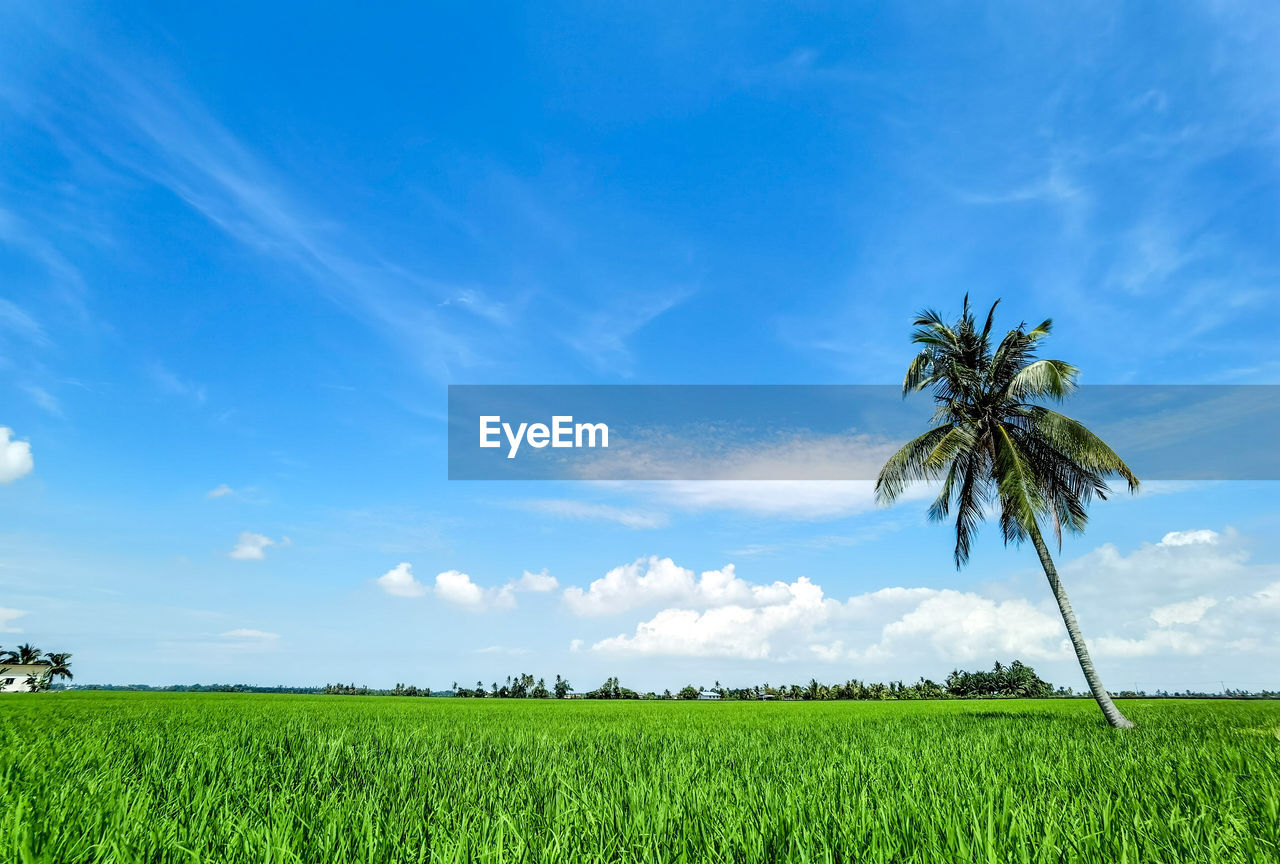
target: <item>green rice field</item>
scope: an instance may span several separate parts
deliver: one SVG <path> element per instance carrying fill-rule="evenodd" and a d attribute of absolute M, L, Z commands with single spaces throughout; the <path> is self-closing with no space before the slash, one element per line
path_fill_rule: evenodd
<path fill-rule="evenodd" d="M 701 703 L 414 699 L 217 694 L 69 693 L 0 696 L 0 860 L 18 862 L 394 862 L 456 861 L 1141 862 L 1255 862 L 1280 860 L 1280 702 L 1126 701 L 1121 706 L 1140 726 L 1130 733 L 1106 729 L 1091 701 Z"/>

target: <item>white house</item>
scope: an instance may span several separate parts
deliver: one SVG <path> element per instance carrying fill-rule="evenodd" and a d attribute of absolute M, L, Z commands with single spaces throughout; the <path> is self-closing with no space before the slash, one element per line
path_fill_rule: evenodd
<path fill-rule="evenodd" d="M 721 694 L 715 691 L 703 690 L 698 693 L 698 700 L 721 700 Z"/>
<path fill-rule="evenodd" d="M 46 664 L 32 664 L 0 663 L 0 693 L 21 692 L 28 692 L 27 681 L 30 675 L 42 676 L 50 667 Z"/>

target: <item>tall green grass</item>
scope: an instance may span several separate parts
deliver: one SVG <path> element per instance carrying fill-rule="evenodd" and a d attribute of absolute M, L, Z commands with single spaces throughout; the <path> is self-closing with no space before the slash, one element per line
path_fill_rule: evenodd
<path fill-rule="evenodd" d="M 1130 733 L 1104 729 L 1092 702 L 786 703 L 601 703 L 229 695 L 69 693 L 0 697 L 0 860 L 26 862 L 114 862 L 687 861 L 1256 862 L 1280 859 L 1280 703 L 1128 701 L 1124 708 L 1141 726 Z"/>

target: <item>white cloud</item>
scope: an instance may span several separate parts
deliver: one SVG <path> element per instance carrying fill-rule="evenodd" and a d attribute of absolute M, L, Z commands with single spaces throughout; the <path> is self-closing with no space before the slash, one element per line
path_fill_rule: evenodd
<path fill-rule="evenodd" d="M 1280 606 L 1280 567 L 1250 563 L 1247 546 L 1232 528 L 1219 531 L 1204 529 L 1168 532 L 1158 543 L 1141 545 L 1126 555 L 1108 543 L 1060 568 L 1083 620 L 1090 644 L 1098 657 L 1223 656 L 1251 652 L 1260 662 L 1280 651 L 1280 630 L 1275 625 Z"/>
<path fill-rule="evenodd" d="M 445 601 L 457 605 L 475 609 L 479 609 L 485 604 L 486 592 L 479 586 L 473 582 L 468 574 L 455 570 L 450 570 L 436 574 L 434 590 L 436 596 Z"/>
<path fill-rule="evenodd" d="M 234 639 L 268 641 L 273 641 L 279 638 L 279 634 L 260 630 L 244 628 L 238 628 L 220 634 L 221 638 Z"/>
<path fill-rule="evenodd" d="M 516 593 L 521 592 L 544 593 L 556 590 L 559 582 L 545 570 L 535 573 L 525 569 L 520 578 L 511 580 L 499 587 L 484 588 L 473 581 L 469 574 L 456 570 L 439 572 L 430 586 L 418 581 L 413 575 L 410 562 L 402 562 L 374 581 L 389 595 L 405 597 L 419 597 L 429 593 L 448 603 L 477 611 L 485 609 L 510 609 L 516 606 Z"/>
<path fill-rule="evenodd" d="M 1187 632 L 1165 629 L 1151 631 L 1141 638 L 1130 638 L 1106 636 L 1087 640 L 1092 653 L 1103 657 L 1126 658 L 1150 656 L 1159 654 L 1170 655 L 1191 655 L 1203 653 L 1209 645 L 1205 640 Z"/>
<path fill-rule="evenodd" d="M 288 537 L 283 537 L 278 541 L 261 534 L 246 531 L 241 533 L 234 548 L 229 552 L 229 557 L 239 560 L 263 560 L 265 556 L 265 550 L 272 546 L 288 546 L 292 544 Z"/>
<path fill-rule="evenodd" d="M 1151 612 L 1150 616 L 1160 627 L 1168 627 L 1179 624 L 1192 624 L 1201 620 L 1207 611 L 1217 604 L 1217 600 L 1208 596 L 1202 596 L 1191 600 L 1174 603 L 1158 607 Z"/>
<path fill-rule="evenodd" d="M 649 484 L 649 489 L 668 505 L 691 511 L 725 510 L 749 513 L 753 515 L 801 520 L 838 518 L 874 510 L 877 506 L 873 481 L 841 480 L 816 481 L 800 480 L 740 480 L 736 481 L 666 481 Z"/>
<path fill-rule="evenodd" d="M 787 598 L 771 604 L 753 608 L 737 605 L 720 606 L 701 613 L 690 609 L 666 608 L 648 621 L 638 624 L 632 636 L 619 635 L 596 642 L 591 648 L 597 651 L 662 655 L 764 659 L 776 654 L 772 638 L 793 629 L 811 630 L 815 623 L 826 622 L 830 614 L 822 589 L 801 576 L 796 582 L 786 586 Z"/>
<path fill-rule="evenodd" d="M 9 608 L 0 607 L 0 633 L 18 633 L 22 632 L 21 628 L 15 627 L 12 625 L 17 619 L 28 614 L 26 611 Z"/>
<path fill-rule="evenodd" d="M 860 653 L 864 657 L 898 654 L 928 644 L 936 656 L 962 661 L 998 656 L 1020 657 L 1024 659 L 1045 659 L 1063 656 L 1066 650 L 1065 630 L 1060 617 L 1019 598 L 999 601 L 973 593 L 946 589 L 931 593 L 911 611 L 883 628 L 881 641 Z"/>
<path fill-rule="evenodd" d="M 6 484 L 14 481 L 31 472 L 34 467 L 30 443 L 26 441 L 12 440 L 13 430 L 8 427 L 0 426 L 0 484 Z"/>
<path fill-rule="evenodd" d="M 1176 531 L 1167 533 L 1157 545 L 1163 547 L 1174 547 L 1198 544 L 1212 544 L 1217 543 L 1220 536 L 1216 531 L 1205 529 L 1188 531 Z"/>
<path fill-rule="evenodd" d="M 411 597 L 423 596 L 428 590 L 427 586 L 416 580 L 412 573 L 412 565 L 408 562 L 402 562 L 374 581 L 387 593 L 394 596 Z"/>
<path fill-rule="evenodd" d="M 262 630 L 246 628 L 237 628 L 219 634 L 225 649 L 235 652 L 261 652 L 273 650 L 276 646 L 280 638 L 279 634 Z"/>
<path fill-rule="evenodd" d="M 516 505 L 522 509 L 560 518 L 584 521 L 596 521 L 613 522 L 628 528 L 637 529 L 650 529 L 664 527 L 669 520 L 664 513 L 635 509 L 621 508 L 601 503 L 577 501 L 570 499 L 534 499 L 520 502 Z"/>
<path fill-rule="evenodd" d="M 1248 552 L 1233 529 L 1221 531 L 1202 530 L 1167 533 L 1159 543 L 1144 543 L 1126 555 L 1113 544 L 1107 543 L 1076 559 L 1063 563 L 1059 568 L 1073 599 L 1099 600 L 1100 612 L 1107 615 L 1112 609 L 1140 611 L 1143 617 L 1154 607 L 1243 585 L 1249 581 Z"/>
<path fill-rule="evenodd" d="M 1056 606 L 1045 591 L 1025 597 L 981 591 L 894 586 L 837 600 L 804 576 L 789 583 L 756 584 L 740 578 L 732 565 L 699 575 L 657 556 L 615 568 L 585 588 L 571 586 L 563 592 L 567 607 L 581 616 L 610 615 L 644 607 L 660 607 L 625 632 L 594 641 L 592 650 L 641 656 L 706 657 L 788 661 L 857 662 L 866 668 L 919 668 L 922 663 L 985 663 L 1011 657 L 1043 662 L 1074 675 L 1074 657 Z M 1060 566 L 1096 658 L 1252 656 L 1263 664 L 1280 654 L 1280 568 L 1272 564 L 1252 565 L 1236 531 L 1175 531 L 1160 542 L 1143 544 L 1125 555 L 1109 543 Z"/>
<path fill-rule="evenodd" d="M 611 637 L 593 644 L 593 650 L 655 655 L 787 660 L 810 654 L 828 663 L 843 660 L 881 661 L 906 655 L 926 654 L 952 661 L 992 657 L 1055 658 L 1063 655 L 1065 632 L 1058 617 L 1021 599 L 999 601 L 973 593 L 942 589 L 892 587 L 852 597 L 843 602 L 825 596 L 822 588 L 803 576 L 791 584 L 777 583 L 759 597 L 769 598 L 756 606 L 731 604 L 700 611 L 672 607 L 637 625 L 634 634 Z"/>
<path fill-rule="evenodd" d="M 214 499 L 234 494 L 234 491 L 231 487 L 224 483 L 207 492 L 207 498 Z"/>
<path fill-rule="evenodd" d="M 559 584 L 557 579 L 549 574 L 544 568 L 541 572 L 535 573 L 525 570 L 520 578 L 516 583 L 517 589 L 537 593 L 549 592 L 555 590 Z"/>
<path fill-rule="evenodd" d="M 696 577 L 693 571 L 676 565 L 671 559 L 652 556 L 613 569 L 584 589 L 572 585 L 564 591 L 564 601 L 571 611 L 580 616 L 614 615 L 634 608 L 664 604 L 707 607 L 734 604 L 758 606 L 786 598 L 789 589 L 785 583 L 777 582 L 771 585 L 754 585 L 736 577 L 735 566 L 730 564 L 719 570 L 709 570 Z"/>
<path fill-rule="evenodd" d="M 782 439 L 709 450 L 702 439 L 664 437 L 611 448 L 583 461 L 578 467 L 582 479 L 599 481 L 601 485 L 646 498 L 654 508 L 694 511 L 725 510 L 772 518 L 805 519 L 833 519 L 877 509 L 873 477 L 902 443 L 877 436 L 849 432 L 841 435 L 798 434 Z M 916 500 L 933 496 L 929 484 L 916 484 L 899 500 Z"/>

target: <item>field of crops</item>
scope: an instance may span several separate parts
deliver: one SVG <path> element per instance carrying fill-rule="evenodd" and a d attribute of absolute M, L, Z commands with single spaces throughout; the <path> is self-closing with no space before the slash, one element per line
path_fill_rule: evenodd
<path fill-rule="evenodd" d="M 581 702 L 114 693 L 68 693 L 0 696 L 0 860 L 30 862 L 747 861 L 1254 862 L 1280 860 L 1280 702 L 1125 702 L 1123 706 L 1141 727 L 1129 733 L 1105 729 L 1092 702 L 775 703 Z"/>

